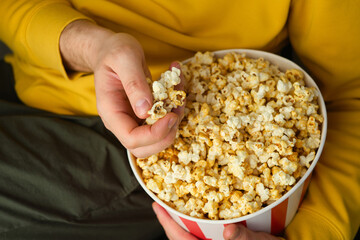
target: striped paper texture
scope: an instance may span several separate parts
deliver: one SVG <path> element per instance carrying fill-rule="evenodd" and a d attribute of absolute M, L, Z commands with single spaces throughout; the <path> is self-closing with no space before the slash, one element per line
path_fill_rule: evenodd
<path fill-rule="evenodd" d="M 241 222 L 235 224 L 242 224 L 252 230 L 257 231 L 267 232 L 275 235 L 281 233 L 284 229 L 291 221 L 295 215 L 303 199 L 309 184 L 311 177 L 311 173 L 308 177 L 290 196 L 274 207 L 269 209 L 261 214 Z M 173 219 L 182 227 L 200 239 L 213 240 L 219 240 L 223 239 L 223 230 L 227 224 L 207 223 L 197 222 L 180 217 L 170 212 L 168 212 Z"/>

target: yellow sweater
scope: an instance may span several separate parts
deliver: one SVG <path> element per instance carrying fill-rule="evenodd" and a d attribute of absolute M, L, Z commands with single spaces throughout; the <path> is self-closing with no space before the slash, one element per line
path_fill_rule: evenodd
<path fill-rule="evenodd" d="M 170 62 L 174 60 L 183 60 L 193 55 L 195 51 L 217 50 L 231 48 L 250 48 L 276 52 L 290 41 L 300 60 L 319 85 L 327 103 L 329 122 L 328 136 L 323 154 L 314 172 L 307 196 L 295 218 L 285 231 L 285 237 L 289 239 L 352 239 L 360 224 L 360 53 L 360 1 L 348 0 L 339 1 L 335 0 L 272 0 L 245 1 L 191 0 L 176 1 L 160 0 L 147 1 L 121 0 L 103 1 L 89 0 L 0 0 L 0 38 L 16 53 L 6 59 L 13 65 L 16 82 L 16 90 L 21 100 L 27 105 L 62 114 L 95 115 L 96 111 L 93 75 L 78 73 L 68 76 L 63 67 L 59 50 L 59 36 L 66 25 L 77 19 L 92 19 L 98 24 L 118 32 L 127 32 L 136 37 L 143 46 L 148 64 L 154 78 L 167 69 Z"/>

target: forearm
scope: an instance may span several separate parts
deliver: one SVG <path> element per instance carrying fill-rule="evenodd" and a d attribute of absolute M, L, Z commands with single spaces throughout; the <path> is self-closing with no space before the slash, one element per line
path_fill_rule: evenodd
<path fill-rule="evenodd" d="M 99 26 L 90 21 L 86 20 L 78 20 L 71 23 L 65 28 L 61 34 L 60 39 L 60 50 L 63 62 L 67 69 L 77 71 L 92 72 L 96 63 L 95 62 L 96 60 L 95 53 L 98 53 L 101 46 L 107 38 L 114 34 L 113 32 L 105 28 Z"/>

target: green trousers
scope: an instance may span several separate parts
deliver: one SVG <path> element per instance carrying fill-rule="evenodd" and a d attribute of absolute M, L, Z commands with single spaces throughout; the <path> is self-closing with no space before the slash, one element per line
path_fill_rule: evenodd
<path fill-rule="evenodd" d="M 19 101 L 14 90 L 14 83 L 11 66 L 1 61 L 0 66 L 0 239 L 33 239 L 40 240 L 65 239 L 167 239 L 151 208 L 152 201 L 139 186 L 129 167 L 125 149 L 105 127 L 99 117 L 86 117 L 58 115 L 31 108 L 24 105 Z"/>

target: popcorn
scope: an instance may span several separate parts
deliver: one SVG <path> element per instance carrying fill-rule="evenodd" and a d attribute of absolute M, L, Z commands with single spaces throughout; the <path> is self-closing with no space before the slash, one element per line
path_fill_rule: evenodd
<path fill-rule="evenodd" d="M 160 193 L 160 187 L 162 187 L 158 185 L 155 180 L 151 179 L 149 179 L 149 180 L 146 184 L 146 186 L 147 188 L 155 193 Z"/>
<path fill-rule="evenodd" d="M 193 217 L 209 219 L 231 219 L 255 212 L 279 199 L 294 186 L 310 166 L 315 157 L 316 151 L 320 144 L 320 128 L 324 118 L 318 114 L 317 93 L 315 89 L 305 86 L 303 73 L 295 69 L 288 70 L 284 73 L 264 59 L 248 59 L 244 54 L 230 53 L 221 58 L 217 58 L 210 52 L 202 53 L 198 52 L 190 62 L 182 66 L 182 71 L 187 81 L 185 88 L 188 96 L 185 108 L 185 116 L 179 127 L 174 144 L 165 150 L 146 159 L 137 159 L 137 163 L 142 171 L 142 176 L 147 187 L 163 201 L 178 211 Z M 179 83 L 180 72 L 176 68 L 163 74 L 159 81 L 152 83 L 155 101 L 153 107 L 149 112 L 152 116 L 146 120 L 149 124 L 166 115 L 171 109 L 184 103 L 185 93 L 174 89 L 173 86 Z"/>
<path fill-rule="evenodd" d="M 289 92 L 292 88 L 292 83 L 290 82 L 285 82 L 281 80 L 280 79 L 277 83 L 277 90 L 282 93 L 286 93 L 285 94 Z"/>
<path fill-rule="evenodd" d="M 214 177 L 208 176 L 204 176 L 203 180 L 205 181 L 203 182 L 210 186 L 215 187 L 217 186 L 217 179 Z"/>
<path fill-rule="evenodd" d="M 179 68 L 172 67 L 171 71 L 167 71 L 161 75 L 161 78 L 157 81 L 152 82 L 152 88 L 154 100 L 153 107 L 147 112 L 150 116 L 146 119 L 146 123 L 151 125 L 155 123 L 157 120 L 162 118 L 175 107 L 184 105 L 186 94 L 184 91 L 175 90 L 174 86 L 178 85 L 181 81 L 180 74 L 181 72 Z M 147 79 L 149 83 L 152 80 Z"/>
<path fill-rule="evenodd" d="M 260 196 L 261 200 L 261 202 L 264 202 L 268 200 L 269 198 L 270 190 L 264 187 L 263 183 L 258 183 L 256 186 L 256 193 Z"/>
<path fill-rule="evenodd" d="M 164 108 L 164 102 L 160 101 L 155 103 L 154 103 L 152 107 L 148 112 L 151 116 L 146 119 L 146 121 L 148 124 L 152 124 L 156 122 L 159 119 L 163 117 L 167 114 L 167 110 L 165 109 Z"/>
<path fill-rule="evenodd" d="M 274 167 L 273 170 L 273 175 L 272 179 L 275 185 L 285 186 L 286 185 L 293 185 L 295 182 L 296 181 L 295 178 L 284 172 L 284 171 L 277 167 Z"/>
<path fill-rule="evenodd" d="M 314 151 L 310 152 L 307 156 L 300 156 L 300 164 L 303 166 L 305 166 L 309 168 L 310 167 L 310 163 L 314 160 L 315 156 L 315 152 Z"/>
<path fill-rule="evenodd" d="M 280 165 L 284 171 L 285 172 L 290 175 L 294 173 L 297 169 L 299 164 L 297 162 L 293 162 L 287 159 L 287 158 L 283 158 L 279 161 Z"/>

